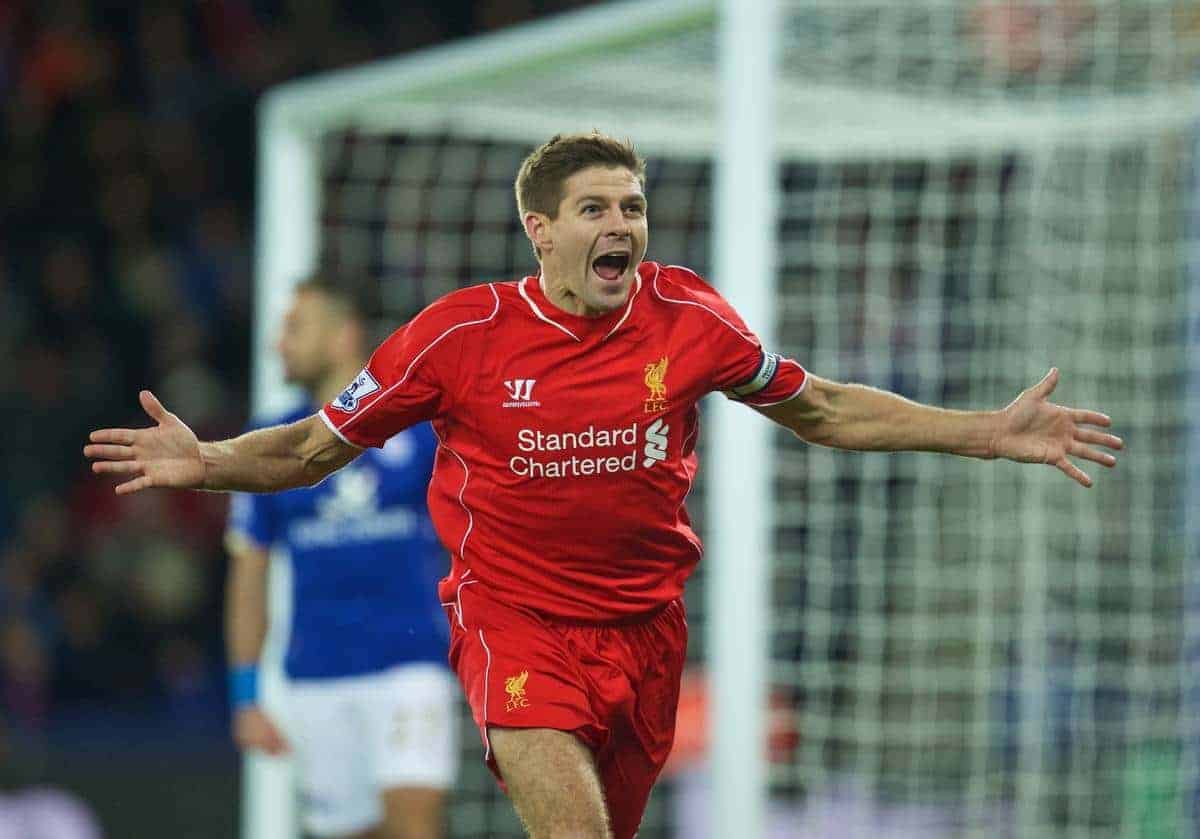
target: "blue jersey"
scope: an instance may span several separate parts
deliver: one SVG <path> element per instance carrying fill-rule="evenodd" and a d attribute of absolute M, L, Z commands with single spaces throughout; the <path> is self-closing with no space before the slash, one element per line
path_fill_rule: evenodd
<path fill-rule="evenodd" d="M 447 662 L 448 632 L 437 594 L 437 583 L 448 565 L 427 512 L 426 493 L 438 444 L 427 422 L 400 432 L 379 449 L 367 449 L 357 459 L 316 486 L 267 495 L 235 494 L 230 508 L 229 530 L 264 548 L 283 548 L 293 568 L 293 603 L 290 637 L 283 669 L 293 679 L 324 679 L 375 672 L 405 662 Z M 313 413 L 310 409 L 279 418 L 280 423 L 292 422 Z"/>

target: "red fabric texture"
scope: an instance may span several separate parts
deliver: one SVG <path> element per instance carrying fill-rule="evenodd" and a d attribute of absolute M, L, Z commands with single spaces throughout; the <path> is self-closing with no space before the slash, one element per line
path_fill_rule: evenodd
<path fill-rule="evenodd" d="M 681 675 L 687 648 L 686 615 L 681 601 L 670 602 L 642 621 L 610 625 L 564 624 L 490 598 L 481 584 L 471 585 L 468 578 L 446 607 L 452 628 L 450 661 L 462 684 L 485 747 L 488 766 L 503 786 L 503 780 L 488 742 L 487 726 L 515 728 L 551 728 L 574 733 L 595 755 L 616 839 L 632 839 L 638 828 L 652 788 L 671 751 Z"/>
<path fill-rule="evenodd" d="M 559 310 L 544 297 L 537 277 L 472 287 L 445 296 L 387 339 L 348 391 L 322 409 L 328 425 L 353 445 L 378 447 L 401 428 L 430 419 L 441 443 L 429 492 L 429 508 L 440 537 L 452 557 L 451 587 L 471 574 L 504 602 L 521 604 L 565 620 L 603 622 L 646 613 L 678 598 L 702 551 L 684 504 L 697 470 L 698 400 L 710 392 L 727 390 L 753 380 L 764 363 L 764 351 L 754 335 L 716 291 L 688 269 L 643 263 L 626 305 L 598 318 L 583 318 Z M 745 401 L 762 405 L 789 399 L 803 387 L 807 374 L 797 362 L 783 359 L 767 384 Z"/>

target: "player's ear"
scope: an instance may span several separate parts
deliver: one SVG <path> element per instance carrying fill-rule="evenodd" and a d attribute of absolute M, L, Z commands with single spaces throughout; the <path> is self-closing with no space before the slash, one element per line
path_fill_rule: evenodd
<path fill-rule="evenodd" d="M 533 211 L 527 211 L 523 217 L 523 221 L 526 234 L 539 253 L 544 253 L 553 248 L 553 240 L 550 234 L 550 220 L 546 215 Z"/>

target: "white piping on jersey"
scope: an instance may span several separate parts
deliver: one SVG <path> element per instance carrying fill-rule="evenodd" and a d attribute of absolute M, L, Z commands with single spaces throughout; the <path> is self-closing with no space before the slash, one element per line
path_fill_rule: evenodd
<path fill-rule="evenodd" d="M 526 291 L 525 286 L 528 277 L 524 277 L 518 284 L 518 290 L 520 294 L 530 307 L 538 318 L 561 330 L 579 343 L 583 340 L 568 328 L 548 317 L 542 312 Z M 642 283 L 640 275 L 636 275 L 636 285 L 629 297 L 625 311 L 620 319 L 601 340 L 605 340 L 613 335 L 628 318 L 633 306 L 634 300 L 641 289 Z M 538 280 L 540 285 L 540 274 Z"/>
<path fill-rule="evenodd" d="M 464 579 L 470 574 L 470 568 L 464 575 L 456 591 L 455 600 L 455 606 L 460 627 L 465 630 L 467 629 L 464 622 L 463 615 L 463 610 L 461 600 L 461 593 L 463 588 L 467 585 L 478 583 L 480 580 L 468 580 Z"/>
<path fill-rule="evenodd" d="M 654 289 L 657 296 L 662 300 L 679 304 L 696 306 L 707 311 L 720 321 L 753 346 L 762 350 L 761 344 L 749 337 L 740 329 L 707 306 L 699 302 L 675 299 L 664 296 L 658 286 L 658 275 L 657 271 L 654 280 Z M 794 365 L 806 374 L 800 387 L 792 394 L 778 402 L 764 403 L 745 403 L 759 407 L 768 407 L 788 401 L 801 393 L 807 384 L 809 377 L 807 371 L 800 365 L 792 359 L 781 359 L 781 364 L 789 363 Z M 671 265 L 670 267 L 685 271 L 700 279 L 696 273 L 685 266 Z"/>
<path fill-rule="evenodd" d="M 469 480 L 469 469 L 463 458 L 445 443 L 438 431 L 431 426 L 439 442 L 439 448 L 443 448 L 455 457 L 464 468 L 464 480 L 458 496 L 458 501 L 468 516 L 468 524 L 460 544 L 459 557 L 465 559 L 465 548 L 469 535 L 473 528 L 473 513 L 465 503 L 464 496 Z M 437 469 L 437 461 L 435 457 L 434 474 Z"/>
<path fill-rule="evenodd" d="M 489 283 L 488 287 L 494 298 L 494 308 L 488 317 L 471 321 L 462 322 L 449 327 L 417 354 L 407 368 L 401 378 L 387 388 L 373 401 L 368 405 L 364 406 L 362 412 L 354 414 L 340 427 L 344 429 L 367 413 L 374 406 L 381 403 L 389 393 L 406 381 L 417 363 L 430 350 L 451 333 L 463 327 L 485 323 L 494 319 L 500 308 L 500 300 L 493 284 Z"/>
<path fill-rule="evenodd" d="M 676 516 L 685 503 L 687 498 L 691 491 L 694 479 L 694 475 L 691 470 L 687 467 L 687 459 L 682 455 L 686 449 L 689 441 L 695 437 L 699 429 L 699 422 L 697 421 L 691 432 L 684 440 L 680 450 L 680 460 L 688 479 L 688 486 L 676 510 Z M 699 558 L 703 558 L 703 548 L 699 542 L 687 537 L 689 541 L 696 550 Z"/>
<path fill-rule="evenodd" d="M 659 288 L 658 283 L 659 272 L 656 271 L 654 282 L 654 289 L 657 296 L 663 301 L 695 306 L 708 312 L 753 346 L 761 350 L 761 345 L 736 326 L 709 307 L 696 301 L 682 300 L 665 296 Z M 695 272 L 684 266 L 670 265 L 666 267 L 676 268 L 688 272 L 698 279 L 701 279 Z"/>
<path fill-rule="evenodd" d="M 528 278 L 524 277 L 518 284 L 518 289 L 519 293 L 525 300 L 538 318 L 555 327 L 571 337 L 578 342 L 583 340 L 567 328 L 546 316 L 539 308 L 525 290 L 525 283 Z"/>
<path fill-rule="evenodd" d="M 641 289 L 642 283 L 640 274 L 635 274 L 637 282 L 636 287 L 633 292 L 629 297 L 629 301 L 623 315 L 608 333 L 601 340 L 605 340 L 616 332 L 629 316 L 633 306 L 634 300 Z"/>
<path fill-rule="evenodd" d="M 364 450 L 363 447 L 357 445 L 348 440 L 344 435 L 325 414 L 324 407 L 318 411 L 318 414 L 332 433 L 343 442 L 352 447 L 360 451 Z"/>
<path fill-rule="evenodd" d="M 487 710 L 490 682 L 491 652 L 484 638 L 483 629 L 478 629 L 478 636 L 487 656 L 487 663 L 485 666 L 485 678 L 483 704 L 482 714 L 483 720 L 482 732 L 485 745 L 485 764 L 490 758 L 491 746 L 487 729 L 488 717 Z"/>
<path fill-rule="evenodd" d="M 789 401 L 797 396 L 804 391 L 809 381 L 810 377 L 807 370 L 803 366 L 791 359 L 781 359 L 781 365 L 786 363 L 793 365 L 804 373 L 804 378 L 799 388 L 789 395 L 777 401 L 765 403 L 759 403 L 748 401 L 754 397 L 748 397 L 743 403 L 752 407 L 769 407 Z"/>

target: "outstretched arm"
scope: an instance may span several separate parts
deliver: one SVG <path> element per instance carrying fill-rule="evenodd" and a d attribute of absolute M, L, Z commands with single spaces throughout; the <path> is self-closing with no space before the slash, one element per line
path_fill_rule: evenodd
<path fill-rule="evenodd" d="M 175 415 L 167 411 L 149 390 L 138 394 L 142 407 L 157 425 L 141 429 L 105 429 L 92 432 L 83 454 L 93 460 L 92 471 L 128 478 L 115 488 L 118 495 L 155 487 L 165 487 L 224 491 L 271 492 L 315 484 L 359 455 L 362 451 L 342 441 L 315 415 L 291 424 L 257 430 L 223 442 L 200 442 L 190 428 Z"/>
<path fill-rule="evenodd" d="M 770 419 L 790 429 L 807 442 L 844 449 L 867 451 L 932 451 L 986 459 L 997 458 L 1052 465 L 1085 487 L 1092 486 L 1092 479 L 1069 460 L 1069 456 L 1085 459 L 1112 468 L 1116 458 L 1094 447 L 1120 450 L 1124 445 L 1119 438 L 1095 429 L 1111 425 L 1109 417 L 1094 411 L 1062 407 L 1047 401 L 1059 379 L 1058 369 L 1054 368 L 1036 385 L 1023 392 L 1004 409 L 993 411 L 955 411 L 923 405 L 885 391 L 858 385 L 836 383 L 810 375 L 807 386 L 797 397 L 779 405 L 757 409 Z"/>

